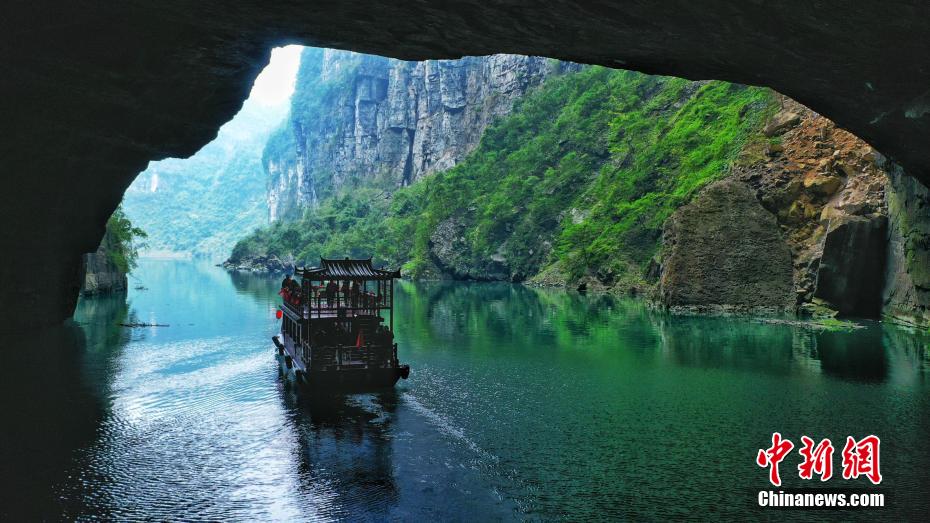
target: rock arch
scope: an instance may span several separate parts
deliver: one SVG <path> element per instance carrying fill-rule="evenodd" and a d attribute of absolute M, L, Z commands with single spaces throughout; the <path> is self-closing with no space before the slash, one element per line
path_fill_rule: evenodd
<path fill-rule="evenodd" d="M 60 322 L 71 315 L 76 301 L 81 253 L 94 251 L 108 217 L 137 173 L 151 160 L 189 156 L 214 137 L 220 125 L 236 114 L 273 46 L 291 43 L 342 48 L 409 59 L 445 58 L 501 52 L 537 55 L 697 79 L 711 78 L 773 87 L 826 115 L 894 159 L 919 181 L 930 182 L 930 37 L 930 5 L 918 2 L 865 0 L 858 2 L 788 0 L 775 4 L 754 0 L 735 2 L 726 0 L 649 2 L 593 0 L 551 2 L 516 0 L 467 0 L 452 2 L 249 0 L 238 2 L 165 0 L 158 2 L 65 3 L 42 0 L 10 4 L 0 20 L 3 110 L 0 155 L 4 185 L 0 194 L 0 327 L 6 330 Z"/>

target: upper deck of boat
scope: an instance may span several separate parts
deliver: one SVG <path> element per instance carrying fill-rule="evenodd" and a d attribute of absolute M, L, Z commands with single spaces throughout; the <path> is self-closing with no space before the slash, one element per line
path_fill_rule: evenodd
<path fill-rule="evenodd" d="M 348 259 L 340 260 L 321 258 L 320 267 L 300 268 L 295 271 L 301 278 L 300 283 L 282 287 L 283 305 L 293 319 L 307 320 L 326 319 L 350 319 L 358 317 L 381 316 L 382 312 L 386 312 L 389 328 L 393 330 L 393 315 L 394 279 L 400 277 L 399 271 L 374 268 L 370 259 Z"/>
<path fill-rule="evenodd" d="M 364 294 L 354 302 L 341 296 L 329 302 L 324 297 L 316 298 L 305 304 L 296 304 L 286 300 L 282 303 L 288 310 L 302 319 L 350 318 L 358 316 L 378 316 L 381 310 L 391 308 L 381 300 L 379 301 L 374 294 Z"/>

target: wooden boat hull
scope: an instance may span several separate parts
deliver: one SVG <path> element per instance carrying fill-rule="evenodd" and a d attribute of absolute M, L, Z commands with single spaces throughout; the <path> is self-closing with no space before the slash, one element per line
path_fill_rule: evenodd
<path fill-rule="evenodd" d="M 278 359 L 282 374 L 287 378 L 294 381 L 301 386 L 316 392 L 367 392 L 392 388 L 400 378 L 406 378 L 409 374 L 409 366 L 403 365 L 396 367 L 353 368 L 336 370 L 307 370 L 288 344 L 282 342 L 276 335 L 273 339 L 278 350 Z"/>

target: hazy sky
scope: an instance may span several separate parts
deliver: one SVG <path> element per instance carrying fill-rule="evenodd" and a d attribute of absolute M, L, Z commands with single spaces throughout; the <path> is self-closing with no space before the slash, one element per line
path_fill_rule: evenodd
<path fill-rule="evenodd" d="M 297 45 L 292 45 L 273 49 L 270 64 L 257 77 L 249 97 L 262 105 L 271 106 L 286 103 L 293 93 L 302 47 Z"/>

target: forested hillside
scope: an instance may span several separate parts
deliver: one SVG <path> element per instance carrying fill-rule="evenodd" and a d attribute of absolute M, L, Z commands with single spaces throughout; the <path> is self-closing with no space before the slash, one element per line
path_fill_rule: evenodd
<path fill-rule="evenodd" d="M 286 107 L 271 108 L 247 101 L 240 113 L 221 129 L 217 138 L 189 159 L 168 159 L 150 164 L 126 191 L 123 206 L 131 220 L 149 233 L 148 250 L 157 253 L 176 253 L 222 259 L 228 254 L 235 242 L 256 228 L 267 223 L 266 177 L 261 164 L 261 154 L 271 132 L 284 118 Z"/>
<path fill-rule="evenodd" d="M 642 280 L 657 249 L 664 220 L 709 181 L 725 176 L 748 140 L 774 110 L 774 96 L 770 91 L 719 82 L 696 82 L 593 67 L 552 77 L 517 102 L 511 114 L 501 117 L 485 131 L 477 148 L 452 168 L 432 174 L 405 188 L 389 177 L 359 176 L 304 212 L 300 219 L 276 222 L 239 242 L 232 254 L 232 264 L 266 255 L 312 264 L 322 256 L 373 256 L 378 262 L 403 266 L 409 276 L 520 280 L 535 278 L 555 283 L 577 281 L 593 277 L 607 285 Z"/>

